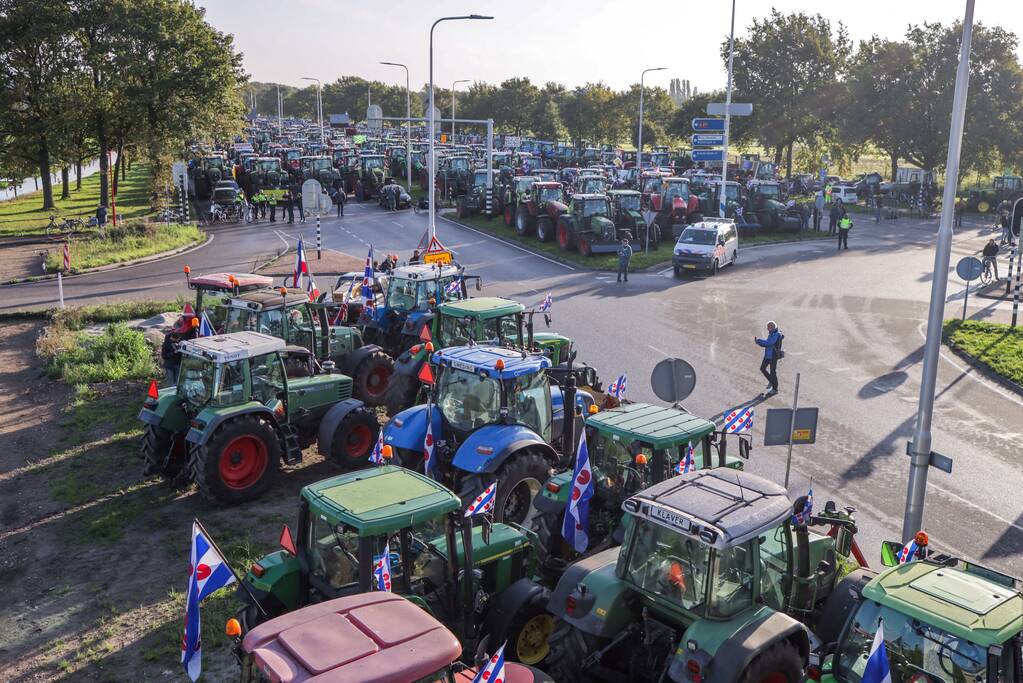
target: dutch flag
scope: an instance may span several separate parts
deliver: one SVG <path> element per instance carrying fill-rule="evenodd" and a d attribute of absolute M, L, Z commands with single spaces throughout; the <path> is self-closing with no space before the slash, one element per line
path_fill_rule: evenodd
<path fill-rule="evenodd" d="M 883 632 L 883 622 L 879 620 L 878 626 L 861 679 L 861 683 L 892 683 L 890 669 Z"/>

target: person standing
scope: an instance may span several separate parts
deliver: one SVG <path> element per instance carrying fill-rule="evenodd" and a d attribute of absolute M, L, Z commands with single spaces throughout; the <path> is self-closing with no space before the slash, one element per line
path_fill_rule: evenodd
<path fill-rule="evenodd" d="M 628 239 L 623 239 L 617 253 L 618 257 L 618 283 L 622 281 L 624 275 L 624 282 L 628 282 L 628 272 L 629 266 L 633 252 Z"/>
<path fill-rule="evenodd" d="M 96 210 L 96 214 L 97 226 L 100 232 L 104 232 L 105 225 L 107 218 L 107 209 L 105 205 L 99 204 Z"/>
<path fill-rule="evenodd" d="M 287 214 L 287 224 L 294 224 L 294 204 L 290 191 L 285 191 L 285 192 L 282 198 L 282 220 L 286 211 Z"/>
<path fill-rule="evenodd" d="M 882 215 L 883 205 L 883 198 L 879 193 L 875 198 L 875 222 L 880 223 Z"/>
<path fill-rule="evenodd" d="M 831 205 L 831 208 L 829 214 L 829 235 L 834 235 L 836 233 L 838 222 L 842 215 L 842 207 L 840 202 L 836 202 Z"/>
<path fill-rule="evenodd" d="M 774 321 L 767 321 L 767 336 L 763 339 L 754 337 L 755 343 L 765 349 L 760 370 L 769 383 L 765 392 L 765 396 L 775 395 L 778 391 L 777 363 L 783 355 L 781 347 L 784 336 Z"/>
<path fill-rule="evenodd" d="M 813 217 L 814 227 L 814 231 L 820 231 L 825 205 L 823 191 L 819 190 L 815 196 Z"/>
<path fill-rule="evenodd" d="M 842 215 L 838 222 L 838 249 L 840 250 L 844 247 L 847 251 L 848 245 L 847 241 L 849 232 L 852 226 L 852 219 L 843 211 Z"/>
<path fill-rule="evenodd" d="M 344 217 L 344 206 L 346 202 L 347 198 L 346 194 L 343 188 L 339 187 L 337 190 L 336 202 L 337 204 L 337 217 Z"/>
<path fill-rule="evenodd" d="M 270 214 L 269 222 L 276 222 L 276 217 L 277 199 L 275 194 L 271 193 L 268 197 L 268 202 Z"/>
<path fill-rule="evenodd" d="M 995 281 L 999 280 L 997 263 L 997 259 L 1000 249 L 994 238 L 990 238 L 984 247 L 982 252 L 983 260 L 986 266 L 987 262 L 990 262 L 993 272 Z"/>
<path fill-rule="evenodd" d="M 305 219 L 301 188 L 297 191 L 292 193 L 292 201 L 293 207 L 297 208 L 299 213 L 301 223 L 305 223 Z"/>
<path fill-rule="evenodd" d="M 268 197 L 266 193 L 261 190 L 259 194 L 259 206 L 260 218 L 264 219 L 267 217 Z"/>
<path fill-rule="evenodd" d="M 962 227 L 962 217 L 965 207 L 962 197 L 957 197 L 953 207 L 953 223 L 954 227 Z"/>

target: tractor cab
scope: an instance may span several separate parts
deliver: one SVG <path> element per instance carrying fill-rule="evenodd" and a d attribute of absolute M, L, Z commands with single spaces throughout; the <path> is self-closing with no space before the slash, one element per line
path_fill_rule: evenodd
<path fill-rule="evenodd" d="M 934 682 L 957 681 L 1019 683 L 1023 678 L 1023 581 L 969 561 L 944 555 L 932 555 L 898 564 L 901 543 L 885 542 L 882 549 L 882 562 L 887 568 L 877 575 L 868 574 L 855 592 L 858 604 L 845 621 L 829 624 L 831 632 L 840 636 L 823 664 L 821 680 L 830 683 L 858 683 L 862 680 L 878 624 L 882 622 L 885 643 L 892 680 Z"/>
<path fill-rule="evenodd" d="M 669 151 L 655 151 L 648 154 L 643 158 L 647 161 L 649 165 L 656 168 L 661 167 L 671 167 Z"/>
<path fill-rule="evenodd" d="M 591 174 L 582 175 L 574 182 L 575 194 L 603 194 L 607 188 L 607 184 L 603 176 Z"/>
<path fill-rule="evenodd" d="M 474 343 L 521 348 L 525 346 L 522 323 L 524 306 L 512 300 L 495 297 L 480 297 L 447 302 L 438 306 L 433 321 L 431 337 L 436 348 Z"/>
<path fill-rule="evenodd" d="M 548 606 L 568 626 L 552 636 L 552 661 L 574 661 L 578 643 L 617 643 L 617 648 L 602 649 L 586 665 L 630 672 L 632 679 L 655 679 L 665 671 L 672 681 L 710 680 L 725 683 L 753 680 L 802 680 L 812 637 L 804 622 L 815 623 L 836 583 L 856 529 L 852 514 L 836 512 L 833 502 L 824 506 L 824 516 L 812 516 L 806 496 L 792 502 L 783 487 L 748 472 L 716 467 L 671 477 L 624 500 L 625 532 L 621 549 L 607 549 L 571 566 L 563 574 Z M 564 679 L 568 671 L 554 666 L 549 671 L 556 680 Z M 820 526 L 831 526 L 830 532 L 816 531 Z"/>
<path fill-rule="evenodd" d="M 184 271 L 189 288 L 195 290 L 196 294 L 194 308 L 198 315 L 205 311 L 215 330 L 222 330 L 223 320 L 219 317 L 222 312 L 221 307 L 230 297 L 272 285 L 272 277 L 246 273 L 211 273 L 192 277 L 190 268 L 185 266 Z"/>

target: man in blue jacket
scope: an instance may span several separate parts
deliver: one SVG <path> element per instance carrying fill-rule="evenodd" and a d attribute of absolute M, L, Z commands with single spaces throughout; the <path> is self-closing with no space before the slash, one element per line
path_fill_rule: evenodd
<path fill-rule="evenodd" d="M 764 396 L 770 396 L 778 393 L 777 362 L 783 355 L 781 347 L 784 336 L 780 331 L 774 321 L 767 321 L 767 327 L 768 335 L 765 339 L 755 338 L 755 343 L 764 348 L 764 356 L 759 370 L 769 382 Z"/>

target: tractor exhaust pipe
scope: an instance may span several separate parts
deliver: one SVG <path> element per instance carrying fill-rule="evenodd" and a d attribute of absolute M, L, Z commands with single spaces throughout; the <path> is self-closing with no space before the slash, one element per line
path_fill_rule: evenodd
<path fill-rule="evenodd" d="M 809 586 L 810 570 L 810 546 L 808 529 L 809 517 L 803 518 L 802 513 L 807 501 L 804 495 L 795 502 L 793 509 L 795 519 L 794 528 L 796 540 L 796 575 L 797 579 L 792 599 L 796 609 L 806 609 L 803 607 Z"/>
<path fill-rule="evenodd" d="M 575 404 L 577 391 L 576 380 L 572 367 L 576 353 L 573 349 L 568 355 L 568 373 L 565 386 L 563 390 L 564 404 L 564 426 L 562 440 L 562 461 L 570 465 L 574 463 L 575 453 L 575 426 L 576 408 Z"/>

